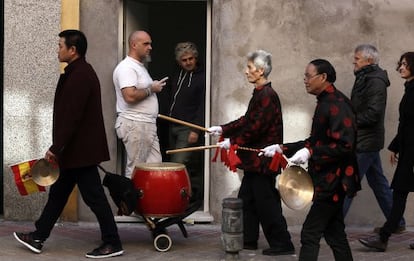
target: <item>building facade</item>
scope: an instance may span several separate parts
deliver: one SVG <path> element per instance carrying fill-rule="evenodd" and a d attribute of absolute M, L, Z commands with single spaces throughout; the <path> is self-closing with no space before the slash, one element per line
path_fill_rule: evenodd
<path fill-rule="evenodd" d="M 23 160 L 43 157 L 51 142 L 51 124 L 54 92 L 60 69 L 57 57 L 57 35 L 63 29 L 67 29 L 67 15 L 79 22 L 76 26 L 86 34 L 89 43 L 87 59 L 95 68 L 101 82 L 106 127 L 111 155 L 111 160 L 102 164 L 110 171 L 119 172 L 121 164 L 120 149 L 114 130 L 115 114 L 115 95 L 112 80 L 112 70 L 125 54 L 125 39 L 131 30 L 144 29 L 150 32 L 154 40 L 153 61 L 149 69 L 154 78 L 162 78 L 164 72 L 169 70 L 165 63 L 171 62 L 172 49 L 165 48 L 171 39 L 178 40 L 190 32 L 201 31 L 197 39 L 202 42 L 207 74 L 207 102 L 206 125 L 215 125 L 225 123 L 242 115 L 245 111 L 252 92 L 252 87 L 246 80 L 244 74 L 246 53 L 258 49 L 265 49 L 273 54 L 273 70 L 269 77 L 281 100 L 284 122 L 285 142 L 306 138 L 309 133 L 316 98 L 307 94 L 304 88 L 303 79 L 304 68 L 309 61 L 316 58 L 329 59 L 337 70 L 337 87 L 349 96 L 354 80 L 352 60 L 354 47 L 361 43 L 371 43 L 378 47 L 381 55 L 380 65 L 389 72 L 391 84 L 388 94 L 386 117 L 386 147 L 395 134 L 398 122 L 398 105 L 403 93 L 403 81 L 395 71 L 396 63 L 400 55 L 414 46 L 414 2 L 410 0 L 391 1 L 377 0 L 332 1 L 326 0 L 219 0 L 197 1 L 91 0 L 4 0 L 3 119 L 3 208 L 4 218 L 10 220 L 35 220 L 45 204 L 46 192 L 22 197 L 18 193 L 8 166 Z M 231 173 L 222 164 L 210 162 L 213 151 L 206 151 L 204 164 L 205 178 L 204 206 L 200 212 L 200 219 L 219 222 L 221 218 L 221 204 L 223 198 L 237 196 L 242 173 Z M 357 225 L 374 224 L 381 225 L 384 219 L 371 190 L 364 179 L 363 188 L 345 221 Z M 75 198 L 76 206 L 69 211 L 76 211 L 76 220 L 91 221 L 95 219 L 80 198 Z M 308 209 L 297 211 L 284 208 L 289 225 L 301 225 Z M 388 153 L 385 149 L 382 153 L 384 170 L 390 181 L 394 170 L 387 161 Z M 179 18 L 183 11 L 197 13 L 183 25 Z M 413 209 L 408 203 L 406 214 L 408 224 L 413 218 Z M 207 137 L 206 142 L 212 144 L 216 141 Z"/>

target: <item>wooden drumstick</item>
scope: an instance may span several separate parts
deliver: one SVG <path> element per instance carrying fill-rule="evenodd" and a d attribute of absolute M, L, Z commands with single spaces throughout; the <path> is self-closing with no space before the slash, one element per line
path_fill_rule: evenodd
<path fill-rule="evenodd" d="M 216 148 L 220 147 L 221 146 L 217 144 L 215 145 L 200 146 L 194 147 L 189 147 L 177 149 L 172 150 L 168 150 L 167 149 L 166 154 L 170 154 L 182 152 L 186 152 L 200 150 Z M 258 152 L 260 151 L 260 149 L 256 149 L 244 147 L 239 147 L 236 149 Z"/>
<path fill-rule="evenodd" d="M 190 127 L 192 128 L 201 130 L 205 132 L 209 132 L 207 128 L 197 125 L 184 121 L 167 116 L 160 114 L 158 114 L 158 117 L 162 119 L 166 120 L 179 124 Z"/>
<path fill-rule="evenodd" d="M 219 147 L 219 145 L 209 145 L 207 146 L 203 146 L 189 147 L 177 149 L 172 150 L 168 150 L 167 149 L 166 154 L 172 154 L 182 152 L 196 151 L 199 150 L 210 149 Z"/>

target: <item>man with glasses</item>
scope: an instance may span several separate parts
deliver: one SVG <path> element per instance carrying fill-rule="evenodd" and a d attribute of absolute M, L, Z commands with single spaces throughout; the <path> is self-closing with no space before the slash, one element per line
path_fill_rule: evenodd
<path fill-rule="evenodd" d="M 351 101 L 353 108 L 356 113 L 357 135 L 357 146 L 356 148 L 360 179 L 366 175 L 368 183 L 373 191 L 377 201 L 386 219 L 390 215 L 392 204 L 392 192 L 390 188 L 389 183 L 383 172 L 380 155 L 380 151 L 384 146 L 384 135 L 385 131 L 384 124 L 384 120 L 387 96 L 387 88 L 390 84 L 388 77 L 387 72 L 378 66 L 379 60 L 379 54 L 375 46 L 367 44 L 361 44 L 355 48 L 354 55 L 354 73 L 356 77 L 351 96 Z M 352 202 L 352 198 L 346 197 L 344 204 L 344 216 L 346 216 Z M 405 220 L 402 219 L 398 228 L 394 232 L 399 233 L 405 230 Z M 376 228 L 374 232 L 378 233 L 380 229 Z"/>
<path fill-rule="evenodd" d="M 349 99 L 333 85 L 336 79 L 336 73 L 334 68 L 328 61 L 321 59 L 310 61 L 306 68 L 304 80 L 306 91 L 311 94 L 317 96 L 317 105 L 314 113 L 311 134 L 306 140 L 287 144 L 276 144 L 266 147 L 262 151 L 265 156 L 272 157 L 278 152 L 290 156 L 289 161 L 295 164 L 303 164 L 308 162 L 308 171 L 312 178 L 315 192 L 313 202 L 302 228 L 301 235 L 301 247 L 299 260 L 307 261 L 318 260 L 319 244 L 322 235 L 333 251 L 335 260 L 353 260 L 351 250 L 346 236 L 343 212 L 343 202 L 346 195 L 354 195 L 359 188 L 356 160 L 354 152 L 354 146 L 356 135 L 355 117 Z"/>

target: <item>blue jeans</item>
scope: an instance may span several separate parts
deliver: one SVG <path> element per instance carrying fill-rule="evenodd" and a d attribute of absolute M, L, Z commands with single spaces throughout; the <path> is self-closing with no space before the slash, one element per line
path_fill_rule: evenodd
<path fill-rule="evenodd" d="M 357 153 L 357 158 L 359 169 L 360 181 L 366 174 L 367 180 L 369 185 L 373 191 L 379 205 L 386 219 L 388 218 L 391 212 L 392 204 L 392 190 L 387 179 L 384 175 L 381 163 L 380 152 L 365 152 L 363 153 Z M 352 198 L 346 197 L 344 203 L 343 212 L 344 210 L 344 216 L 346 216 L 352 202 Z M 405 221 L 402 217 L 400 224 L 401 226 L 405 225 Z"/>

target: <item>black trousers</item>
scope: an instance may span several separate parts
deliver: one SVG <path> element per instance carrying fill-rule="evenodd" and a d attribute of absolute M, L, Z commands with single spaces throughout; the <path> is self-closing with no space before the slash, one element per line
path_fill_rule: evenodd
<path fill-rule="evenodd" d="M 238 197 L 243 200 L 243 216 L 244 242 L 257 242 L 259 235 L 259 224 L 261 224 L 263 232 L 271 248 L 272 247 L 293 247 L 290 234 L 287 230 L 287 224 L 282 212 L 280 197 L 279 193 L 275 187 L 275 178 L 276 177 L 255 172 L 249 172 L 245 171 L 239 192 Z"/>
<path fill-rule="evenodd" d="M 321 236 L 324 236 L 325 240 L 332 250 L 336 261 L 349 261 L 353 260 L 352 254 L 349 245 L 346 234 L 344 230 L 345 228 L 343 212 L 343 196 L 338 203 L 316 200 L 315 200 L 311 207 L 303 225 L 301 233 L 301 248 L 299 258 L 299 260 L 306 261 L 314 261 L 318 260 Z"/>
<path fill-rule="evenodd" d="M 394 188 L 393 193 L 393 202 L 391 211 L 390 215 L 383 226 L 380 231 L 380 236 L 382 241 L 386 242 L 390 236 L 391 236 L 392 232 L 396 230 L 400 223 L 399 221 L 403 217 L 406 207 L 407 198 L 409 193 L 408 191 L 402 191 Z"/>
<path fill-rule="evenodd" d="M 97 166 L 91 166 L 82 168 L 68 169 L 60 169 L 60 175 L 58 179 L 50 188 L 47 202 L 40 217 L 35 223 L 36 230 L 34 233 L 34 238 L 46 240 L 50 235 L 51 231 L 62 212 L 75 185 L 77 184 L 81 195 L 84 201 L 90 208 L 97 218 L 101 232 L 101 238 L 103 242 L 112 244 L 116 246 L 121 246 L 121 244 L 113 214 L 104 191 L 98 171 Z"/>

